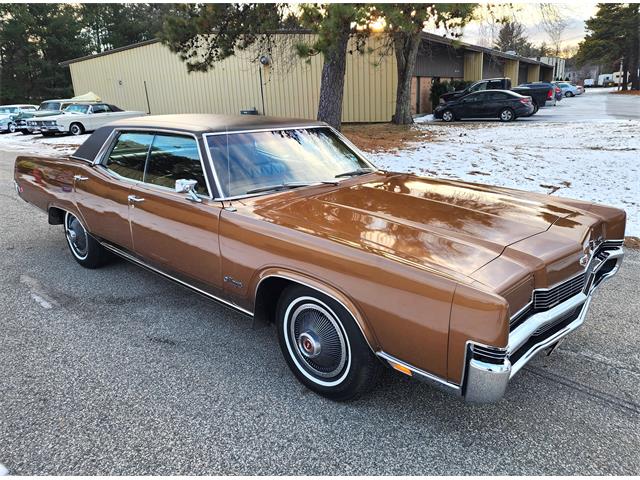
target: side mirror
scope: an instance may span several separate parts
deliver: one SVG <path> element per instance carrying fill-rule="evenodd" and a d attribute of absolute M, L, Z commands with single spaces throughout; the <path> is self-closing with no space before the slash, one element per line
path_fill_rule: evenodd
<path fill-rule="evenodd" d="M 195 190 L 198 181 L 191 179 L 178 179 L 175 183 L 175 193 L 187 193 L 187 199 L 197 203 L 201 203 L 202 199 L 198 196 Z"/>

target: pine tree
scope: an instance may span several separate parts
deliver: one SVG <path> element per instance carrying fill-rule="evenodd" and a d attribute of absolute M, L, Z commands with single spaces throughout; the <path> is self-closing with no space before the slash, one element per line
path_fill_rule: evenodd
<path fill-rule="evenodd" d="M 525 37 L 525 27 L 515 20 L 505 22 L 501 28 L 494 46 L 498 50 L 505 52 L 510 51 L 514 51 L 520 55 L 527 56 L 532 51 L 532 47 Z"/>
<path fill-rule="evenodd" d="M 579 66 L 588 63 L 593 63 L 605 65 L 609 68 L 617 68 L 621 59 L 623 60 L 623 68 L 627 74 L 629 72 L 633 90 L 640 90 L 640 82 L 637 74 L 640 61 L 639 55 L 640 45 L 640 23 L 639 4 L 598 4 L 598 10 L 595 16 L 586 21 L 587 36 L 580 44 L 576 59 Z"/>

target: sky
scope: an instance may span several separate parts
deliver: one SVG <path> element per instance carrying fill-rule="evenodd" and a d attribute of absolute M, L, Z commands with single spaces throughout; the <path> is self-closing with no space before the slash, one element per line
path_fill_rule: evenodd
<path fill-rule="evenodd" d="M 567 22 L 567 26 L 562 36 L 563 47 L 574 47 L 585 37 L 585 21 L 597 12 L 596 1 L 577 1 L 564 4 L 554 3 L 560 13 Z M 532 3 L 514 3 L 498 5 L 495 9 L 495 15 L 513 17 L 525 26 L 530 42 L 537 45 L 544 41 L 549 44 L 549 39 L 541 24 L 542 17 L 540 11 L 540 4 Z M 482 19 L 470 23 L 464 28 L 462 40 L 468 43 L 477 44 L 487 44 L 488 40 L 483 33 L 483 24 L 488 25 L 489 17 L 485 12 Z M 484 31 L 488 31 L 486 25 Z"/>

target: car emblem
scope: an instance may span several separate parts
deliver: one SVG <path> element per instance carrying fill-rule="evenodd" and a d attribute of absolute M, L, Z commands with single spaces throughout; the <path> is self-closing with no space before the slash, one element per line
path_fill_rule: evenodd
<path fill-rule="evenodd" d="M 590 256 L 588 255 L 590 254 L 584 254 L 579 260 L 579 262 L 580 266 L 585 267 L 588 265 Z"/>

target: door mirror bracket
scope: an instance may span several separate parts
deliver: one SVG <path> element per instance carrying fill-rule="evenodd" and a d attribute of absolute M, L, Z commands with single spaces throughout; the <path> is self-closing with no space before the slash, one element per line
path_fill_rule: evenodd
<path fill-rule="evenodd" d="M 187 199 L 193 202 L 200 203 L 203 201 L 198 195 L 195 190 L 197 184 L 197 180 L 187 179 L 178 179 L 175 183 L 175 193 L 187 193 Z"/>

